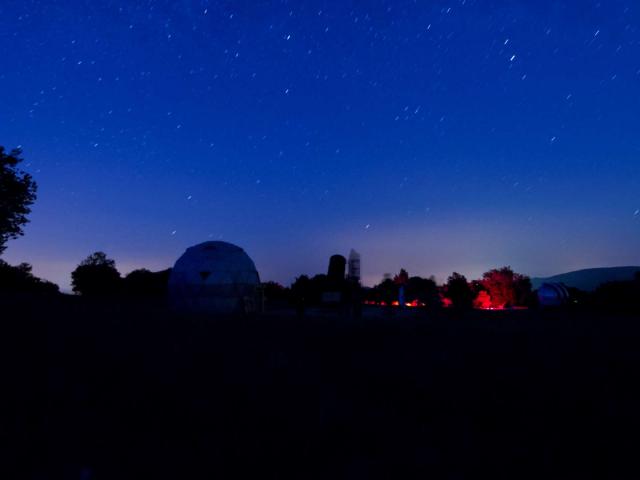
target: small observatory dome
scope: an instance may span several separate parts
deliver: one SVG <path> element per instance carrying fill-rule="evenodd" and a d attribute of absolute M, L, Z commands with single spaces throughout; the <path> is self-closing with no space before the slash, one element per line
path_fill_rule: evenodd
<path fill-rule="evenodd" d="M 547 307 L 561 306 L 569 303 L 570 295 L 564 284 L 560 283 L 543 283 L 539 288 L 537 292 L 538 300 L 540 306 Z"/>
<path fill-rule="evenodd" d="M 182 313 L 211 314 L 223 314 L 242 313 L 255 310 L 257 290 L 260 282 L 259 276 L 254 263 L 241 247 L 225 242 L 219 241 L 212 241 L 199 244 L 189 248 L 185 252 L 176 262 L 169 279 L 169 300 L 173 309 Z"/>

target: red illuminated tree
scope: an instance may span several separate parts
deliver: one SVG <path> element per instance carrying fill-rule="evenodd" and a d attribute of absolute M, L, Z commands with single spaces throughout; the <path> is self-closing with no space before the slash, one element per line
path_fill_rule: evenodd
<path fill-rule="evenodd" d="M 473 307 L 481 309 L 488 309 L 492 307 L 491 297 L 485 290 L 481 290 L 478 294 L 473 302 Z"/>
<path fill-rule="evenodd" d="M 526 305 L 528 297 L 531 292 L 531 283 L 529 277 L 514 272 L 509 266 L 498 269 L 493 269 L 483 274 L 483 278 L 480 282 L 483 288 L 489 294 L 492 308 L 507 308 L 517 306 Z"/>

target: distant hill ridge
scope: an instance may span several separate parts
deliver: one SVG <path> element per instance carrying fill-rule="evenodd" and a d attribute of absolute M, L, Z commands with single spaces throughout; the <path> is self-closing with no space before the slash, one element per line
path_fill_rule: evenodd
<path fill-rule="evenodd" d="M 626 281 L 634 279 L 636 272 L 640 272 L 640 266 L 624 266 L 620 267 L 589 268 L 560 274 L 548 277 L 544 277 L 532 278 L 531 281 L 534 289 L 537 289 L 542 283 L 549 282 L 556 282 L 563 283 L 567 286 L 576 288 L 587 291 L 593 291 L 602 283 L 614 281 Z"/>

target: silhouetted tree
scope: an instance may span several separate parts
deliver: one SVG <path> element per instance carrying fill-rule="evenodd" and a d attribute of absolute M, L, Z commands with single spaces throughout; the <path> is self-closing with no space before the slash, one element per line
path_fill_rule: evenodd
<path fill-rule="evenodd" d="M 310 288 L 309 284 L 311 279 L 306 275 L 301 275 L 295 279 L 290 288 L 292 295 L 297 296 L 308 296 L 308 291 Z"/>
<path fill-rule="evenodd" d="M 407 271 L 403 268 L 401 268 L 400 272 L 393 279 L 396 284 L 402 286 L 407 284 L 409 280 L 409 275 Z"/>
<path fill-rule="evenodd" d="M 125 294 L 132 297 L 143 298 L 161 298 L 166 297 L 167 293 L 168 283 L 171 269 L 167 269 L 159 272 L 152 272 L 146 269 L 142 268 L 133 271 L 126 275 L 122 282 L 122 289 Z"/>
<path fill-rule="evenodd" d="M 301 319 L 304 317 L 305 311 L 310 301 L 312 287 L 310 278 L 306 275 L 301 275 L 294 281 L 290 288 L 291 296 L 291 300 L 295 306 L 298 318 Z"/>
<path fill-rule="evenodd" d="M 607 282 L 599 286 L 593 294 L 593 299 L 597 307 L 604 308 L 611 310 L 640 311 L 640 278 L 636 277 L 633 281 L 617 281 Z"/>
<path fill-rule="evenodd" d="M 389 305 L 398 299 L 398 286 L 391 278 L 384 278 L 382 282 L 367 290 L 366 295 L 366 300 L 374 301 L 378 303 L 383 302 L 387 305 Z"/>
<path fill-rule="evenodd" d="M 316 304 L 321 303 L 322 297 L 323 292 L 336 289 L 335 282 L 330 281 L 327 275 L 323 274 L 317 274 L 312 277 L 309 284 L 310 288 L 309 295 L 310 302 Z"/>
<path fill-rule="evenodd" d="M 12 266 L 0 259 L 0 292 L 12 292 L 34 293 L 55 294 L 59 292 L 59 287 L 53 283 L 36 277 L 32 273 L 32 268 L 30 264 L 26 263 L 22 263 L 17 266 Z"/>
<path fill-rule="evenodd" d="M 408 302 L 418 301 L 428 307 L 432 308 L 441 306 L 441 302 L 437 284 L 433 278 L 427 278 L 427 279 L 417 276 L 409 278 L 406 285 L 405 297 Z"/>
<path fill-rule="evenodd" d="M 262 284 L 264 291 L 264 295 L 267 301 L 287 301 L 289 294 L 289 290 L 282 285 L 274 281 L 269 281 Z"/>
<path fill-rule="evenodd" d="M 72 287 L 74 292 L 88 296 L 98 296 L 111 295 L 120 291 L 121 283 L 121 279 L 120 274 L 116 268 L 115 261 L 107 257 L 105 253 L 101 252 L 95 252 L 82 261 L 79 265 L 72 273 Z"/>
<path fill-rule="evenodd" d="M 453 307 L 459 309 L 470 309 L 473 305 L 474 294 L 465 276 L 454 271 L 453 273 L 448 279 L 446 285 L 446 297 L 450 299 Z"/>
<path fill-rule="evenodd" d="M 36 192 L 37 186 L 30 175 L 17 168 L 18 164 L 22 161 L 20 149 L 14 149 L 6 154 L 4 147 L 0 146 L 0 255 L 5 251 L 7 241 L 23 235 L 23 227 L 28 221 L 27 216 L 31 211 L 30 207 L 36 199 Z"/>
<path fill-rule="evenodd" d="M 302 298 L 306 305 L 319 304 L 321 300 L 323 292 L 329 291 L 332 288 L 336 288 L 335 284 L 328 279 L 327 275 L 319 274 L 310 278 L 306 275 L 302 275 L 297 278 L 291 286 L 291 290 L 294 300 Z"/>
<path fill-rule="evenodd" d="M 514 272 L 509 266 L 498 269 L 494 269 L 484 273 L 481 282 L 482 286 L 490 296 L 491 304 L 494 308 L 505 308 L 522 305 L 526 305 L 531 294 L 531 283 L 528 277 Z"/>
<path fill-rule="evenodd" d="M 485 287 L 483 285 L 481 280 L 473 280 L 469 283 L 474 299 L 482 290 L 486 291 Z"/>

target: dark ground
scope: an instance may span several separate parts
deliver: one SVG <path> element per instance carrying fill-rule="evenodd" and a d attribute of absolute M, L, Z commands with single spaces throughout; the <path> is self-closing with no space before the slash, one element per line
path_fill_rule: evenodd
<path fill-rule="evenodd" d="M 297 320 L 293 314 L 269 314 L 250 320 L 176 318 L 156 306 L 84 301 L 80 298 L 64 297 L 56 299 L 2 298 L 0 348 L 2 352 L 4 409 L 0 432 L 6 445 L 2 478 L 64 479 L 347 478 L 563 478 L 639 478 L 640 394 L 638 375 L 640 364 L 640 318 L 584 312 L 473 312 L 460 319 L 448 313 L 430 317 L 414 313 L 402 318 L 382 318 L 369 310 L 360 322 L 329 316 Z"/>

